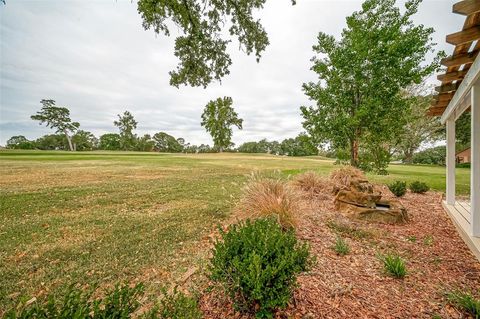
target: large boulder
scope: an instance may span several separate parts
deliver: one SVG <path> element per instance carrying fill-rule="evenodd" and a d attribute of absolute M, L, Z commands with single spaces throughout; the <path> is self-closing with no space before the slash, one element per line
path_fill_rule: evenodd
<path fill-rule="evenodd" d="M 382 195 L 378 193 L 374 194 L 363 193 L 355 190 L 340 190 L 336 195 L 334 203 L 337 210 L 345 214 L 349 217 L 368 221 L 391 223 L 405 223 L 408 219 L 407 211 L 399 201 L 395 200 L 381 200 Z"/>

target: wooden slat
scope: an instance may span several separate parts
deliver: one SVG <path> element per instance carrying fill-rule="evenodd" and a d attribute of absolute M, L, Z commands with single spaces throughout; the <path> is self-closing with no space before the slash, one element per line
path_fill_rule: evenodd
<path fill-rule="evenodd" d="M 460 31 L 446 36 L 446 42 L 454 45 L 458 45 L 467 43 L 480 39 L 480 28 L 479 26 L 476 26 Z"/>
<path fill-rule="evenodd" d="M 476 0 L 466 0 L 455 3 L 453 6 L 453 13 L 455 13 L 465 15 L 470 15 L 477 12 L 480 12 L 480 1 Z"/>
<path fill-rule="evenodd" d="M 436 101 L 436 102 L 431 104 L 432 107 L 440 107 L 444 108 L 447 107 L 450 101 L 451 100 L 447 100 L 443 101 Z"/>
<path fill-rule="evenodd" d="M 435 90 L 439 93 L 444 93 L 454 91 L 458 89 L 459 83 L 452 83 L 448 84 L 444 84 L 440 86 L 435 87 Z"/>
<path fill-rule="evenodd" d="M 475 59 L 479 52 L 480 51 L 474 51 L 467 53 L 459 54 L 445 58 L 441 60 L 441 64 L 448 67 L 456 66 L 460 66 L 460 65 L 473 63 Z"/>
<path fill-rule="evenodd" d="M 476 14 L 469 15 L 465 20 L 462 30 L 464 30 L 480 24 L 480 13 L 474 13 Z M 452 55 L 455 55 L 463 53 L 467 53 L 470 49 L 471 43 L 467 43 L 465 44 L 459 45 L 455 47 Z M 447 72 L 457 71 L 458 70 L 460 66 L 451 66 L 453 67 L 448 67 Z M 477 49 L 479 44 L 480 43 L 477 43 Z"/>
<path fill-rule="evenodd" d="M 442 115 L 446 108 L 447 107 L 430 107 L 427 111 L 427 115 L 434 116 Z"/>
<path fill-rule="evenodd" d="M 455 208 L 469 224 L 471 223 L 470 218 L 471 218 L 470 215 L 471 215 L 469 210 L 466 209 L 461 205 L 457 202 L 456 201 L 454 208 L 455 206 Z"/>
<path fill-rule="evenodd" d="M 449 73 L 437 75 L 437 79 L 443 82 L 444 83 L 452 82 L 458 80 L 462 80 L 465 76 L 467 73 L 468 72 L 465 70 L 460 71 L 454 71 Z"/>
<path fill-rule="evenodd" d="M 455 94 L 451 92 L 449 93 L 444 93 L 437 95 L 433 96 L 432 102 L 433 101 L 448 101 L 452 99 L 454 95 Z"/>

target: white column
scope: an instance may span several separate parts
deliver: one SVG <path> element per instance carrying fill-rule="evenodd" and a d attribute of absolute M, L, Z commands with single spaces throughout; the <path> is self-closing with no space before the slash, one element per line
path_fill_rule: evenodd
<path fill-rule="evenodd" d="M 447 141 L 446 150 L 447 151 L 446 158 L 446 196 L 447 204 L 451 205 L 455 205 L 455 168 L 456 164 L 455 151 L 455 119 L 452 117 L 446 120 Z"/>
<path fill-rule="evenodd" d="M 480 238 L 480 84 L 478 81 L 472 86 L 471 105 L 471 179 L 470 177 L 471 185 L 470 189 L 471 197 L 471 219 L 472 235 Z"/>

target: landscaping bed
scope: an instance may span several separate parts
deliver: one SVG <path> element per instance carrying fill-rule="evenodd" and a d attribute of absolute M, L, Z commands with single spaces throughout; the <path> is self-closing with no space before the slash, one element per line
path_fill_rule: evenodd
<path fill-rule="evenodd" d="M 354 221 L 335 211 L 333 203 L 333 195 L 323 194 L 319 197 L 308 197 L 303 200 L 303 213 L 296 228 L 298 238 L 310 243 L 312 253 L 316 258 L 316 263 L 311 271 L 300 276 L 298 281 L 299 285 L 287 309 L 276 314 L 280 318 L 431 318 L 465 318 L 465 313 L 448 303 L 447 294 L 452 291 L 460 291 L 477 293 L 480 286 L 480 264 L 467 248 L 441 205 L 442 194 L 435 192 L 416 194 L 409 192 L 399 199 L 408 211 L 409 222 L 399 225 Z M 201 307 L 206 318 L 244 318 L 239 314 L 234 312 L 229 301 L 220 290 L 214 290 L 201 297 Z M 382 257 L 387 254 L 399 255 L 405 262 L 407 273 L 404 279 L 394 278 L 385 273 Z M 336 239 L 339 235 L 349 245 L 349 253 L 344 256 L 338 255 L 333 249 Z M 387 199 L 394 198 L 386 186 L 380 190 Z"/>

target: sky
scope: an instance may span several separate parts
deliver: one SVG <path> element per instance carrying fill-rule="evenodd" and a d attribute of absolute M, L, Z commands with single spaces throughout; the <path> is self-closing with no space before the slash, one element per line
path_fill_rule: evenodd
<path fill-rule="evenodd" d="M 238 43 L 233 42 L 229 48 L 233 63 L 227 76 L 219 83 L 213 83 L 208 88 L 170 87 L 168 72 L 176 68 L 177 60 L 173 54 L 174 36 L 166 37 L 144 29 L 134 0 L 7 0 L 7 5 L 0 5 L 0 145 L 5 145 L 10 136 L 21 135 L 34 139 L 54 132 L 29 118 L 41 108 L 40 99 L 55 99 L 58 106 L 68 106 L 72 120 L 80 122 L 81 128 L 98 135 L 119 130 L 112 124 L 118 114 L 129 110 L 138 122 L 136 133 L 140 135 L 163 131 L 194 144 L 206 143 L 213 144 L 210 137 L 200 125 L 200 116 L 207 101 L 228 95 L 233 98 L 235 110 L 244 121 L 243 130 L 234 130 L 233 142 L 237 144 L 259 139 L 278 140 L 295 136 L 303 131 L 299 106 L 312 104 L 301 90 L 302 83 L 317 80 L 314 72 L 310 70 L 316 36 L 321 31 L 339 38 L 347 16 L 360 9 L 362 1 L 332 0 L 298 0 L 294 7 L 289 0 L 270 0 L 257 15 L 268 33 L 270 43 L 258 64 L 253 55 L 249 56 L 238 50 Z M 445 35 L 461 30 L 465 17 L 451 13 L 453 0 L 424 0 L 414 22 L 436 29 L 433 39 L 438 44 L 436 48 L 451 54 L 453 47 L 445 42 Z M 433 75 L 428 82 L 436 83 Z"/>

